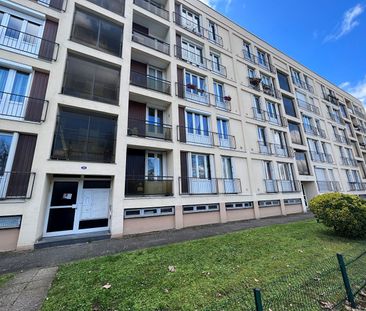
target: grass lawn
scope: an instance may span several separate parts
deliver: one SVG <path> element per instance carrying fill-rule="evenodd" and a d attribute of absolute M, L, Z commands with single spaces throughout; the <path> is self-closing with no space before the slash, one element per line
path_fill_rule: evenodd
<path fill-rule="evenodd" d="M 13 277 L 13 274 L 3 274 L 5 275 L 0 275 L 0 288 L 9 280 Z"/>
<path fill-rule="evenodd" d="M 61 266 L 44 305 L 41 311 L 70 310 L 86 310 L 90 311 L 109 310 L 139 310 L 143 311 L 160 310 L 232 310 L 241 308 L 218 308 L 232 294 L 240 295 L 244 292 L 251 292 L 252 288 L 264 285 L 271 281 L 300 269 L 309 267 L 339 252 L 365 250 L 366 240 L 349 240 L 334 236 L 332 231 L 313 221 L 315 220 L 248 230 L 205 239 L 126 253 L 78 262 Z M 102 288 L 107 282 L 112 286 L 108 289 Z M 174 266 L 173 271 L 169 271 L 168 266 Z"/>

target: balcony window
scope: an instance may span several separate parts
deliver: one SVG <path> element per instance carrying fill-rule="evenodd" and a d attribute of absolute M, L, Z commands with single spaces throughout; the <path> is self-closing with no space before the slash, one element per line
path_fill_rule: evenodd
<path fill-rule="evenodd" d="M 69 53 L 67 60 L 62 93 L 64 94 L 91 100 L 117 105 L 118 103 L 120 79 L 120 68 L 97 61 L 88 58 L 84 58 L 70 54 Z"/>
<path fill-rule="evenodd" d="M 0 181 L 6 170 L 11 167 L 11 160 L 9 160 L 9 154 L 13 139 L 13 135 L 8 133 L 0 132 Z"/>
<path fill-rule="evenodd" d="M 185 75 L 185 83 L 186 81 L 185 90 L 185 98 L 193 101 L 205 104 L 209 104 L 209 96 L 207 92 L 206 91 L 206 81 L 204 77 L 188 72 L 186 72 Z"/>
<path fill-rule="evenodd" d="M 212 134 L 209 130 L 209 117 L 205 115 L 187 111 L 186 114 L 186 122 L 187 126 L 186 131 L 186 141 L 191 143 L 207 145 L 213 145 L 213 141 Z"/>
<path fill-rule="evenodd" d="M 301 151 L 296 151 L 295 154 L 296 161 L 299 174 L 302 175 L 310 175 L 310 173 L 307 158 L 306 153 Z"/>
<path fill-rule="evenodd" d="M 100 114 L 92 114 L 84 112 L 79 112 L 66 109 L 61 109 L 57 121 L 52 150 L 50 158 L 58 160 L 81 161 L 86 161 L 102 163 L 114 163 L 116 131 L 116 118 Z"/>
<path fill-rule="evenodd" d="M 77 9 L 76 9 L 74 17 L 73 28 L 72 27 L 71 39 L 75 41 L 81 42 L 95 48 L 112 54 L 117 56 L 121 56 L 122 50 L 122 26 L 111 22 L 97 15 Z"/>
<path fill-rule="evenodd" d="M 218 117 L 217 122 L 218 134 L 219 146 L 223 148 L 235 148 L 235 141 L 233 136 L 229 135 L 229 121 L 225 119 L 219 118 Z"/>
<path fill-rule="evenodd" d="M 286 96 L 282 96 L 284 106 L 286 114 L 293 117 L 296 117 L 296 113 L 294 105 L 293 100 L 292 98 Z"/>
<path fill-rule="evenodd" d="M 193 12 L 182 6 L 181 10 L 180 23 L 182 27 L 188 29 L 188 30 L 197 34 L 201 34 L 202 31 L 200 23 L 200 16 L 197 14 Z"/>
<path fill-rule="evenodd" d="M 299 124 L 297 124 L 292 122 L 288 122 L 288 125 L 290 133 L 292 143 L 297 144 L 298 144 L 302 145 L 303 143 L 300 129 Z"/>
<path fill-rule="evenodd" d="M 110 11 L 123 16 L 124 14 L 125 1 L 123 0 L 88 0 L 88 1 L 93 3 Z"/>
<path fill-rule="evenodd" d="M 289 84 L 288 77 L 287 75 L 283 73 L 278 71 L 277 74 L 279 82 L 280 88 L 288 92 L 291 92 L 290 86 Z"/>
<path fill-rule="evenodd" d="M 187 41 L 183 39 L 181 43 L 181 51 L 178 51 L 178 52 L 183 61 L 184 60 L 190 63 L 200 66 L 207 67 L 207 65 L 204 61 L 203 52 L 202 47 L 199 46 Z"/>

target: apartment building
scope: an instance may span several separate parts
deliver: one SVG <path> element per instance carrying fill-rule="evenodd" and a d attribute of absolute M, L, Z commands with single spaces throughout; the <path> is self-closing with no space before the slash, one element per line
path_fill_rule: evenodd
<path fill-rule="evenodd" d="M 320 193 L 338 191 L 366 196 L 366 114 L 361 102 L 200 2 L 193 0 L 0 0 L 0 250 L 26 249 L 45 246 L 77 239 L 99 239 L 153 231 L 306 212 L 308 200 Z"/>

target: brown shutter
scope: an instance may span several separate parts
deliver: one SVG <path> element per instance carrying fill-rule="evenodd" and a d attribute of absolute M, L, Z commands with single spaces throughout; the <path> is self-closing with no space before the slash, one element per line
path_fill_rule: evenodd
<path fill-rule="evenodd" d="M 184 98 L 184 73 L 182 68 L 177 68 L 177 72 L 178 88 L 178 94 L 177 94 L 179 98 Z"/>
<path fill-rule="evenodd" d="M 12 167 L 12 171 L 10 176 L 7 191 L 7 197 L 23 197 L 27 195 L 28 185 L 29 185 L 30 175 L 34 154 L 36 144 L 37 136 L 33 135 L 21 134 L 20 133 L 17 145 L 14 159 Z"/>
<path fill-rule="evenodd" d="M 142 63 L 132 60 L 131 61 L 131 75 L 130 79 L 132 83 L 132 84 L 143 87 L 147 88 L 147 64 Z"/>
<path fill-rule="evenodd" d="M 180 4 L 176 3 L 175 6 L 175 20 L 176 24 L 181 25 L 180 10 Z"/>
<path fill-rule="evenodd" d="M 128 135 L 135 135 L 144 137 L 145 136 L 146 128 L 145 124 L 146 116 L 146 106 L 145 104 L 133 101 L 129 101 L 128 123 Z"/>
<path fill-rule="evenodd" d="M 50 74 L 46 73 L 35 71 L 34 74 L 32 85 L 30 93 L 30 97 L 28 101 L 25 117 L 25 120 L 30 121 L 39 122 L 42 120 L 42 116 L 45 103 L 45 97 L 48 83 L 49 75 Z"/>
<path fill-rule="evenodd" d="M 125 190 L 125 194 L 144 194 L 144 187 L 145 165 L 145 150 L 139 149 L 127 149 L 126 172 Z"/>
<path fill-rule="evenodd" d="M 181 36 L 178 34 L 176 34 L 176 57 L 181 59 L 182 57 L 182 47 Z"/>
<path fill-rule="evenodd" d="M 185 108 L 181 106 L 179 106 L 179 141 L 182 142 L 186 142 L 186 136 L 185 119 Z"/>
<path fill-rule="evenodd" d="M 65 0 L 50 0 L 50 2 L 49 6 L 53 8 L 57 9 L 61 11 L 63 8 L 63 1 Z"/>
<path fill-rule="evenodd" d="M 181 169 L 181 193 L 183 194 L 187 194 L 188 192 L 188 168 L 187 164 L 188 158 L 188 153 L 184 151 L 181 151 L 180 155 Z"/>
<path fill-rule="evenodd" d="M 55 47 L 55 43 L 58 26 L 58 23 L 50 20 L 46 20 L 45 26 L 44 28 L 42 40 L 39 52 L 39 57 L 47 60 L 51 61 L 53 58 Z"/>

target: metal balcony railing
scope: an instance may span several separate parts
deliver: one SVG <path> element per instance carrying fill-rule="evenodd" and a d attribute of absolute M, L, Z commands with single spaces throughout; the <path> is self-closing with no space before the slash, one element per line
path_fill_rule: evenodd
<path fill-rule="evenodd" d="M 136 42 L 143 45 L 151 48 L 157 51 L 159 51 L 167 55 L 170 55 L 170 45 L 167 43 L 157 38 L 148 35 L 133 29 L 132 34 L 132 41 Z"/>
<path fill-rule="evenodd" d="M 341 160 L 341 164 L 345 166 L 351 166 L 355 167 L 357 166 L 357 162 L 356 160 L 352 158 L 344 157 L 342 155 Z"/>
<path fill-rule="evenodd" d="M 321 153 L 313 151 L 310 151 L 310 153 L 312 161 L 317 162 L 326 163 L 330 163 L 330 164 L 334 163 L 333 158 L 331 154 Z"/>
<path fill-rule="evenodd" d="M 313 113 L 317 115 L 320 115 L 320 111 L 318 107 L 305 101 L 298 99 L 297 100 L 299 107 L 303 109 Z"/>
<path fill-rule="evenodd" d="M 341 187 L 339 182 L 335 181 L 317 181 L 317 183 L 319 191 L 320 192 L 324 193 L 325 192 L 337 192 L 341 191 Z"/>
<path fill-rule="evenodd" d="M 259 92 L 261 92 L 267 95 L 271 96 L 275 98 L 280 99 L 282 98 L 281 94 L 273 85 L 269 85 L 264 83 L 261 78 L 255 77 L 248 77 L 249 83 L 247 86 Z"/>
<path fill-rule="evenodd" d="M 292 148 L 285 145 L 283 145 L 271 143 L 260 141 L 258 141 L 259 151 L 260 154 L 268 155 L 272 155 L 280 157 L 285 157 L 290 158 L 294 157 L 294 152 Z"/>
<path fill-rule="evenodd" d="M 295 85 L 301 88 L 310 92 L 310 93 L 314 93 L 314 89 L 312 85 L 311 85 L 305 81 L 299 79 L 293 76 L 292 75 L 292 80 Z"/>
<path fill-rule="evenodd" d="M 346 136 L 338 134 L 334 134 L 335 138 L 338 143 L 346 144 L 350 144 L 350 143 L 349 139 Z"/>
<path fill-rule="evenodd" d="M 349 182 L 350 190 L 351 191 L 362 191 L 366 190 L 366 183 L 362 182 Z"/>
<path fill-rule="evenodd" d="M 218 186 L 218 178 L 205 178 L 185 177 L 179 177 L 180 190 L 180 194 L 200 195 L 201 194 L 217 194 L 219 193 Z"/>
<path fill-rule="evenodd" d="M 183 16 L 179 13 L 177 12 L 173 12 L 173 20 L 175 24 L 183 28 L 192 33 L 204 38 L 218 46 L 223 47 L 223 41 L 222 37 L 217 34 L 213 34 L 210 30 L 206 29 L 200 25 L 197 21 L 194 21 Z"/>
<path fill-rule="evenodd" d="M 268 193 L 276 193 L 280 192 L 285 193 L 300 192 L 301 190 L 301 184 L 299 181 L 295 180 L 284 180 L 264 179 L 266 191 Z"/>
<path fill-rule="evenodd" d="M 3 117 L 11 119 L 31 121 L 34 122 L 41 122 L 45 121 L 47 113 L 48 107 L 48 102 L 47 100 L 9 93 L 4 92 L 0 92 L 0 117 Z"/>
<path fill-rule="evenodd" d="M 19 199 L 30 199 L 32 195 L 34 185 L 35 177 L 35 173 L 31 172 L 17 172 L 14 171 L 10 172 L 3 172 L 0 178 L 0 200 Z"/>
<path fill-rule="evenodd" d="M 255 108 L 257 107 L 252 107 L 253 113 L 253 117 L 254 119 L 259 121 L 266 122 L 283 127 L 287 127 L 288 123 L 287 124 L 287 119 L 277 114 L 271 113 L 267 111 L 261 109 Z"/>
<path fill-rule="evenodd" d="M 214 146 L 222 148 L 232 149 L 236 149 L 236 140 L 234 136 L 226 134 L 213 132 L 204 129 L 198 128 L 193 128 L 181 126 L 177 126 L 177 140 L 181 142 L 200 145 L 209 146 Z"/>
<path fill-rule="evenodd" d="M 59 44 L 25 32 L 18 31 L 18 30 L 3 26 L 0 26 L 0 46 L 14 50 L 16 50 L 23 54 L 34 57 L 37 57 L 49 61 L 54 61 L 57 59 Z"/>
<path fill-rule="evenodd" d="M 67 2 L 69 1 L 65 0 L 30 0 L 30 1 L 38 3 L 44 6 L 49 7 L 58 11 L 66 12 Z"/>
<path fill-rule="evenodd" d="M 193 65 L 202 68 L 206 70 L 210 70 L 212 72 L 226 77 L 227 76 L 227 72 L 226 67 L 219 63 L 213 61 L 213 60 L 203 57 L 203 54 L 198 54 L 188 50 L 180 46 L 176 45 L 174 46 L 175 56 L 175 57 Z"/>
<path fill-rule="evenodd" d="M 169 11 L 165 10 L 161 5 L 153 1 L 149 0 L 133 0 L 134 4 L 148 11 L 169 21 Z"/>
<path fill-rule="evenodd" d="M 130 136 L 147 137 L 160 139 L 172 141 L 172 129 L 171 125 L 140 119 L 128 118 L 128 135 Z"/>
<path fill-rule="evenodd" d="M 315 136 L 319 136 L 323 138 L 326 138 L 326 134 L 324 130 L 314 126 L 306 124 L 303 124 L 305 133 Z"/>
<path fill-rule="evenodd" d="M 131 71 L 130 74 L 130 84 L 136 86 L 141 87 L 170 95 L 171 93 L 171 85 L 170 81 L 169 81 L 162 79 L 157 78 L 154 76 L 149 75 L 140 73 L 135 71 Z"/>
<path fill-rule="evenodd" d="M 249 52 L 245 50 L 243 50 L 243 58 L 248 61 L 252 63 L 261 67 L 261 68 L 266 70 L 272 73 L 276 73 L 276 68 L 272 65 L 271 65 L 269 61 L 258 57 L 251 53 L 247 53 Z"/>
<path fill-rule="evenodd" d="M 218 179 L 219 187 L 219 193 L 228 194 L 238 194 L 242 192 L 241 181 L 239 178 L 220 178 Z"/>
<path fill-rule="evenodd" d="M 331 120 L 340 124 L 345 124 L 345 123 L 342 117 L 336 113 L 330 112 L 328 112 L 329 116 Z"/>
<path fill-rule="evenodd" d="M 126 176 L 125 189 L 125 196 L 147 196 L 151 195 L 164 196 L 173 196 L 173 177 L 169 176 Z"/>
<path fill-rule="evenodd" d="M 335 97 L 337 96 L 333 94 L 328 93 L 330 94 L 324 94 L 323 92 L 323 98 L 329 102 L 330 102 L 335 105 L 338 106 L 339 104 L 339 98 Z"/>

